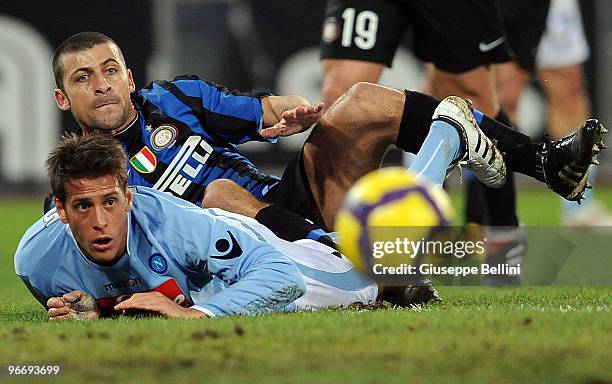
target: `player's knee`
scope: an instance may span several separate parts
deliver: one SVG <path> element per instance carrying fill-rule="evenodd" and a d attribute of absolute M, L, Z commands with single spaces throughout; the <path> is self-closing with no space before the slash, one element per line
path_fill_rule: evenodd
<path fill-rule="evenodd" d="M 389 89 L 376 84 L 365 82 L 357 82 L 351 86 L 344 96 L 346 99 L 345 105 L 349 107 L 353 110 L 363 111 L 363 113 L 367 113 L 374 120 L 378 118 L 378 114 L 373 115 L 367 112 L 374 111 L 372 112 L 378 111 L 384 106 L 391 102 L 390 98 L 394 95 L 389 93 Z"/>
<path fill-rule="evenodd" d="M 348 90 L 339 96 L 335 102 L 329 108 L 320 121 L 321 124 L 334 126 L 338 128 L 347 127 L 351 129 L 363 118 L 362 114 L 367 114 L 367 109 L 372 107 L 368 105 L 372 100 L 368 95 L 375 85 L 370 83 L 362 82 L 357 82 L 349 87 Z"/>
<path fill-rule="evenodd" d="M 499 100 L 503 110 L 513 115 L 515 114 L 518 108 L 518 102 L 520 98 L 522 91 L 519 87 L 513 85 L 504 88 L 504 89 L 499 91 Z"/>
<path fill-rule="evenodd" d="M 333 81 L 330 79 L 325 79 L 323 83 L 322 90 L 323 100 L 325 103 L 327 109 L 333 105 L 346 91 L 350 86 L 350 84 L 345 84 L 338 81 Z"/>
<path fill-rule="evenodd" d="M 486 105 L 491 101 L 487 100 L 491 97 L 491 90 L 493 87 L 493 80 L 488 70 L 482 66 L 460 74 L 450 73 L 436 69 L 433 73 L 433 81 L 438 92 L 437 97 L 441 99 L 450 95 L 457 95 L 462 97 L 471 99 L 476 105 L 481 104 Z"/>
<path fill-rule="evenodd" d="M 202 208 L 223 208 L 224 203 L 227 199 L 225 198 L 229 195 L 235 196 L 236 194 L 241 192 L 243 188 L 232 180 L 226 179 L 217 179 L 208 184 L 206 188 L 202 203 Z"/>
<path fill-rule="evenodd" d="M 369 99 L 372 94 L 380 87 L 376 84 L 365 82 L 357 82 L 350 87 L 347 93 L 349 98 L 355 102 L 362 103 Z"/>
<path fill-rule="evenodd" d="M 457 79 L 457 81 L 446 84 L 450 89 L 449 94 L 454 94 L 463 96 L 468 97 L 475 101 L 481 98 L 483 98 L 482 93 L 481 83 L 474 82 L 472 79 Z"/>

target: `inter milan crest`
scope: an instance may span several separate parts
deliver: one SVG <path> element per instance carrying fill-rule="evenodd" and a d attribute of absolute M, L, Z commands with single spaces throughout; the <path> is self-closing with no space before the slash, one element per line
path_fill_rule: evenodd
<path fill-rule="evenodd" d="M 154 150 L 159 151 L 170 147 L 174 144 L 176 140 L 177 132 L 176 128 L 171 125 L 160 125 L 155 129 L 151 135 L 150 143 Z"/>
<path fill-rule="evenodd" d="M 149 173 L 153 172 L 156 168 L 157 162 L 156 156 L 154 154 L 149 148 L 145 146 L 134 156 L 130 159 L 130 163 L 134 169 L 141 173 Z"/>
<path fill-rule="evenodd" d="M 331 17 L 324 21 L 322 32 L 322 41 L 327 44 L 330 44 L 334 42 L 339 38 L 340 34 L 340 27 L 338 21 L 335 17 Z"/>

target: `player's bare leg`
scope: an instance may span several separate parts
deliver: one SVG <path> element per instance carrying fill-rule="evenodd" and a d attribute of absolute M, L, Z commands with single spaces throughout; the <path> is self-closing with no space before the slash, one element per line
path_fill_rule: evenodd
<path fill-rule="evenodd" d="M 548 129 L 552 139 L 556 140 L 571 134 L 590 114 L 590 107 L 584 84 L 581 64 L 574 65 L 560 68 L 542 69 L 538 69 L 538 75 L 548 101 L 548 109 L 547 113 L 548 123 Z"/>
<path fill-rule="evenodd" d="M 432 91 L 432 95 L 440 99 L 453 95 L 457 95 L 471 100 L 475 108 L 489 116 L 496 116 L 500 109 L 499 101 L 496 94 L 494 74 L 492 69 L 484 66 L 480 66 L 468 71 L 457 74 L 444 71 L 434 67 L 431 73 L 432 77 L 431 81 Z"/>
<path fill-rule="evenodd" d="M 500 102 L 504 111 L 506 112 L 513 123 L 517 122 L 518 101 L 523 91 L 529 80 L 529 72 L 523 69 L 514 62 L 499 63 L 495 66 L 497 86 Z M 580 121 L 573 126 L 574 128 L 580 124 Z"/>
<path fill-rule="evenodd" d="M 271 204 L 256 199 L 251 193 L 236 183 L 228 179 L 217 179 L 212 182 L 206 187 L 206 191 L 202 203 L 202 208 L 219 208 L 227 211 L 237 213 L 249 217 L 254 218 L 260 210 Z"/>
<path fill-rule="evenodd" d="M 338 98 L 349 90 L 351 86 L 359 82 L 366 82 L 377 83 L 384 68 L 384 64 L 355 60 L 333 59 L 322 59 L 323 73 L 323 82 L 322 91 L 325 108 L 329 108 Z"/>
<path fill-rule="evenodd" d="M 304 147 L 304 166 L 312 193 L 327 227 L 333 228 L 335 217 L 348 190 L 364 174 L 380 167 L 384 155 L 388 147 L 396 141 L 406 98 L 404 92 L 368 83 L 356 83 L 330 107 L 313 130 Z"/>

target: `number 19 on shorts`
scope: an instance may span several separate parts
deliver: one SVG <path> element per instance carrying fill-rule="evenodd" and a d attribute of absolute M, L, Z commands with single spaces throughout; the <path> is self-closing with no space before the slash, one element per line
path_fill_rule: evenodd
<path fill-rule="evenodd" d="M 343 25 L 341 43 L 342 47 L 350 47 L 354 43 L 359 49 L 368 50 L 373 48 L 376 42 L 376 36 L 378 28 L 378 15 L 372 11 L 366 10 L 356 13 L 355 8 L 346 8 L 342 14 L 343 21 Z"/>

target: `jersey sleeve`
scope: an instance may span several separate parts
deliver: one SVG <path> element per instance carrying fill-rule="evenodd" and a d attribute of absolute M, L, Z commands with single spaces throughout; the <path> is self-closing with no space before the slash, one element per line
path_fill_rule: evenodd
<path fill-rule="evenodd" d="M 174 227 L 173 232 L 179 227 L 183 242 L 179 247 L 185 250 L 182 262 L 189 270 L 211 276 L 223 282 L 224 288 L 219 290 L 214 294 L 200 300 L 195 296 L 193 308 L 212 316 L 243 315 L 255 315 L 283 310 L 306 292 L 305 283 L 297 267 L 289 257 L 265 241 L 253 231 L 233 222 L 224 219 L 197 207 L 182 211 L 180 217 L 171 218 L 172 224 L 166 223 L 165 228 Z"/>
<path fill-rule="evenodd" d="M 217 316 L 243 314 L 254 315 L 283 310 L 287 306 L 306 292 L 305 284 L 299 271 L 295 265 L 288 257 L 272 246 L 256 238 L 252 235 L 239 227 L 218 220 L 211 232 L 211 238 L 206 255 L 209 272 L 221 279 L 229 285 L 227 289 L 223 290 L 202 303 L 195 303 L 196 309 L 202 308 L 207 313 Z"/>
<path fill-rule="evenodd" d="M 66 255 L 70 255 L 72 242 L 65 242 L 60 240 L 65 236 L 65 225 L 60 220 L 54 207 L 39 220 L 30 227 L 23 236 L 18 245 L 14 258 L 14 266 L 16 275 L 20 278 L 33 296 L 46 308 L 47 300 L 52 297 L 56 297 L 76 289 L 82 289 L 71 273 L 57 273 L 65 269 Z"/>
<path fill-rule="evenodd" d="M 201 123 L 207 131 L 230 143 L 241 144 L 250 141 L 266 141 L 260 134 L 263 127 L 263 110 L 260 98 L 270 93 L 256 93 L 248 94 L 230 90 L 223 86 L 191 76 L 189 77 L 177 77 L 171 83 L 190 100 L 186 100 L 197 115 Z"/>
<path fill-rule="evenodd" d="M 29 278 L 30 277 L 18 275 L 31 293 L 43 307 L 47 308 L 46 304 L 48 300 L 51 296 L 45 294 L 32 285 Z"/>

